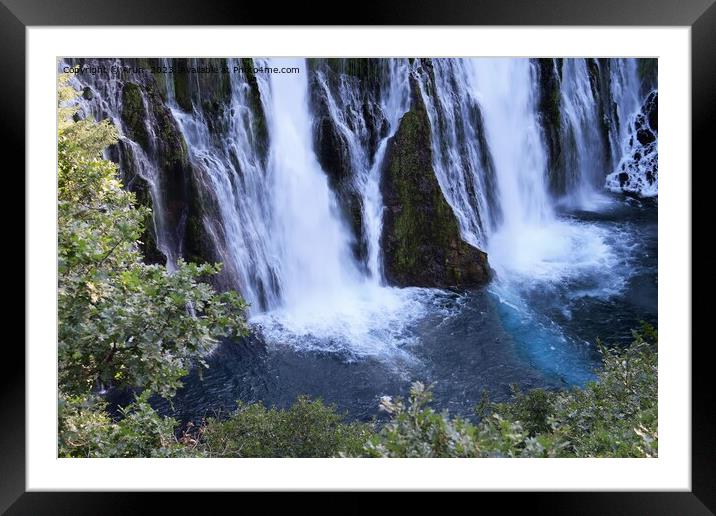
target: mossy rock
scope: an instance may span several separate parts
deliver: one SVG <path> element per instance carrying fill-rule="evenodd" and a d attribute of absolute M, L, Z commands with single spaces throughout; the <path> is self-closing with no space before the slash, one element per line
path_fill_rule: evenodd
<path fill-rule="evenodd" d="M 189 59 L 173 59 L 172 64 L 174 71 L 173 75 L 174 87 L 174 99 L 177 105 L 185 111 L 189 112 L 192 111 L 193 107 L 190 85 L 191 75 L 186 71 L 189 66 Z"/>
<path fill-rule="evenodd" d="M 560 82 L 561 82 L 562 59 L 541 58 L 533 60 L 537 74 L 539 90 L 537 109 L 539 119 L 543 129 L 547 146 L 548 174 L 550 190 L 557 195 L 563 195 L 566 191 L 566 170 L 563 153 L 562 143 L 561 94 Z"/>
<path fill-rule="evenodd" d="M 253 114 L 252 123 L 252 133 L 256 139 L 256 143 L 261 151 L 262 157 L 266 158 L 268 150 L 268 140 L 269 140 L 267 123 L 264 111 L 258 82 L 254 73 L 254 66 L 253 59 L 247 58 L 240 59 L 242 69 L 244 70 L 245 78 L 250 88 L 248 98 L 251 110 Z"/>
<path fill-rule="evenodd" d="M 121 114 L 124 125 L 125 135 L 140 145 L 146 150 L 149 146 L 149 134 L 146 126 L 147 112 L 144 104 L 141 87 L 134 83 L 128 82 L 124 84 L 122 92 L 122 112 Z"/>
<path fill-rule="evenodd" d="M 416 83 L 411 79 L 412 107 L 402 118 L 397 132 L 388 144 L 381 183 L 385 209 L 382 239 L 384 254 L 384 271 L 389 283 L 401 286 L 408 286 L 469 288 L 484 284 L 489 280 L 490 274 L 486 253 L 464 242 L 461 237 L 457 220 L 451 208 L 444 197 L 433 168 L 429 119 Z"/>

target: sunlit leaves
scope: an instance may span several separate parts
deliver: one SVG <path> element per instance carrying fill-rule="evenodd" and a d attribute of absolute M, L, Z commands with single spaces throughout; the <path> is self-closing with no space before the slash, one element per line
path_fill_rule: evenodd
<path fill-rule="evenodd" d="M 120 410 L 122 416 L 116 421 L 111 419 L 106 410 L 106 403 L 98 397 L 69 396 L 61 394 L 59 400 L 59 457 L 114 457 L 118 458 L 131 457 L 175 457 L 202 456 L 201 451 L 189 448 L 181 444 L 173 433 L 177 423 L 173 418 L 160 417 L 148 403 L 148 391 L 142 394 L 133 403 Z"/>
<path fill-rule="evenodd" d="M 144 264 L 138 243 L 149 209 L 135 206 L 135 196 L 121 187 L 116 164 L 102 158 L 105 149 L 117 141 L 117 131 L 107 120 L 97 123 L 89 119 L 74 121 L 76 92 L 61 78 L 58 97 L 60 123 L 58 130 L 58 349 L 60 386 L 69 395 L 88 394 L 99 388 L 114 386 L 140 387 L 167 397 L 173 394 L 191 365 L 202 362 L 201 358 L 223 337 L 238 336 L 245 331 L 244 304 L 234 292 L 218 293 L 208 284 L 201 281 L 219 271 L 219 265 L 198 265 L 179 262 L 172 274 L 164 266 Z"/>

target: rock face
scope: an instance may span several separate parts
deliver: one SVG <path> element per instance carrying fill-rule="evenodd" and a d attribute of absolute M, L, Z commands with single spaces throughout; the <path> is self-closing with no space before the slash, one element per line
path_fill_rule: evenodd
<path fill-rule="evenodd" d="M 157 176 L 154 180 L 157 184 L 157 190 L 162 197 L 163 238 L 169 246 L 181 251 L 188 208 L 187 189 L 192 170 L 185 141 L 169 109 L 165 103 L 153 74 L 146 73 L 134 78 L 134 82 L 126 81 L 122 87 L 122 110 L 121 115 L 125 135 L 140 146 L 146 157 L 158 170 Z M 138 155 L 125 143 L 119 146 L 127 188 L 136 192 L 138 201 L 143 204 L 149 201 L 146 182 L 134 168 L 138 166 Z M 157 249 L 158 235 L 154 234 L 156 225 L 146 220 L 143 240 L 147 259 L 152 262 L 162 262 L 161 254 Z"/>
<path fill-rule="evenodd" d="M 658 192 L 658 95 L 657 91 L 652 91 L 646 98 L 630 127 L 629 151 L 624 156 L 614 172 L 607 177 L 606 185 L 610 190 L 643 196 L 655 196 Z"/>
<path fill-rule="evenodd" d="M 538 114 L 544 133 L 547 153 L 550 190 L 559 195 L 563 195 L 566 191 L 565 175 L 564 171 L 565 165 L 562 150 L 560 102 L 560 87 L 562 59 L 540 58 L 532 60 L 536 65 L 537 78 L 539 86 L 538 107 Z"/>
<path fill-rule="evenodd" d="M 461 239 L 457 221 L 440 188 L 433 167 L 429 121 L 417 84 L 411 81 L 412 107 L 402 118 L 397 132 L 388 144 L 381 183 L 381 190 L 385 207 L 382 238 L 385 276 L 389 283 L 400 286 L 447 287 L 463 288 L 479 286 L 487 282 L 490 274 L 486 253 L 468 244 Z"/>
<path fill-rule="evenodd" d="M 364 263 L 367 256 L 367 244 L 364 233 L 363 207 L 360 193 L 356 183 L 356 173 L 353 161 L 373 155 L 380 139 L 386 135 L 387 122 L 380 106 L 379 96 L 381 75 L 381 59 L 308 59 L 311 108 L 314 126 L 314 148 L 321 167 L 326 173 L 332 190 L 336 193 L 345 219 L 350 225 L 355 238 L 352 244 L 353 255 L 358 263 Z M 330 113 L 329 94 L 344 118 L 346 128 L 339 128 Z M 366 156 L 352 156 L 351 147 L 345 131 L 351 131 L 361 149 L 352 152 L 365 151 Z M 344 100 L 337 92 L 347 89 L 355 94 L 350 105 L 343 104 Z M 362 163 L 357 167 L 368 167 L 369 163 Z"/>

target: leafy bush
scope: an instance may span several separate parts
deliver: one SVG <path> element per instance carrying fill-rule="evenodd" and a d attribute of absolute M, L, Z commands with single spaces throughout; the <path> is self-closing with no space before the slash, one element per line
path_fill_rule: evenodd
<path fill-rule="evenodd" d="M 440 414 L 428 406 L 432 398 L 431 392 L 419 381 L 412 385 L 407 406 L 400 398 L 394 400 L 387 396 L 382 398 L 380 408 L 391 415 L 391 421 L 386 424 L 380 433 L 372 437 L 363 450 L 368 456 L 381 457 L 474 457 L 479 456 L 479 448 L 477 447 L 475 427 L 460 418 L 449 419 L 446 413 Z"/>
<path fill-rule="evenodd" d="M 196 455 L 195 447 L 174 439 L 175 420 L 159 416 L 146 401 L 152 392 L 171 398 L 192 363 L 203 364 L 203 357 L 221 337 L 242 335 L 246 332 L 245 305 L 234 292 L 218 293 L 204 280 L 219 271 L 220 265 L 198 265 L 179 262 L 171 273 L 165 266 L 144 264 L 138 241 L 150 209 L 135 205 L 135 196 L 121 187 L 116 164 L 102 158 L 103 151 L 117 140 L 117 130 L 107 121 L 75 120 L 77 92 L 67 84 L 67 76 L 60 76 L 58 86 L 58 366 L 60 395 L 59 402 L 59 457 L 133 457 Z M 117 422 L 110 418 L 105 402 L 94 393 L 109 386 L 127 386 L 147 389 L 136 401 L 121 411 Z"/>
<path fill-rule="evenodd" d="M 335 406 L 327 406 L 320 400 L 312 401 L 302 395 L 287 409 L 267 408 L 260 404 L 247 404 L 239 402 L 236 410 L 226 421 L 209 420 L 203 433 L 204 449 L 210 456 L 219 457 L 329 457 L 336 456 L 341 452 L 357 455 L 371 433 L 371 425 L 358 423 L 346 423 L 343 416 L 337 412 Z"/>
<path fill-rule="evenodd" d="M 179 262 L 172 273 L 164 266 L 144 264 L 138 241 L 148 209 L 135 206 L 135 196 L 121 187 L 116 164 L 102 158 L 103 150 L 118 140 L 115 128 L 105 120 L 99 123 L 87 119 L 76 122 L 71 118 L 76 109 L 72 107 L 77 94 L 61 77 L 59 87 L 58 169 L 58 251 L 59 377 L 62 390 L 70 395 L 81 395 L 111 385 L 147 388 L 166 397 L 172 396 L 192 362 L 197 361 L 222 337 L 245 334 L 244 304 L 234 292 L 218 293 L 202 279 L 219 271 L 219 265 L 198 265 Z"/>
<path fill-rule="evenodd" d="M 202 456 L 201 452 L 192 447 L 178 441 L 173 434 L 177 422 L 173 419 L 159 416 L 148 403 L 149 390 L 138 396 L 133 403 L 121 410 L 121 418 L 116 422 L 111 419 L 106 410 L 106 402 L 96 397 L 68 397 L 61 395 L 59 401 L 59 457 L 82 457 L 86 458 L 101 457 L 123 458 L 128 457 L 175 457 Z"/>
<path fill-rule="evenodd" d="M 375 457 L 656 457 L 658 452 L 657 375 L 657 331 L 645 325 L 640 332 L 634 332 L 634 342 L 625 350 L 609 349 L 598 343 L 603 359 L 603 368 L 597 379 L 581 389 L 553 392 L 537 389 L 523 394 L 515 391 L 513 401 L 497 404 L 483 403 L 478 412 L 482 419 L 476 424 L 437 413 L 428 406 L 431 398 L 429 390 L 419 383 L 413 385 L 407 402 L 385 398 L 380 406 L 391 415 L 391 420 L 365 445 L 364 454 Z"/>

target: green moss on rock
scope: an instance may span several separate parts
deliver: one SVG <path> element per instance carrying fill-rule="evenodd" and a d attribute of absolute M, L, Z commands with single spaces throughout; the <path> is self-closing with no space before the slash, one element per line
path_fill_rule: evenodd
<path fill-rule="evenodd" d="M 389 282 L 401 286 L 450 287 L 464 288 L 478 286 L 488 281 L 490 273 L 486 253 L 464 242 L 461 237 L 457 221 L 439 186 L 432 164 L 432 157 L 429 120 L 416 83 L 411 84 L 413 100 L 411 109 L 401 120 L 398 130 L 388 145 L 381 186 L 384 202 L 386 207 L 382 239 L 384 252 L 384 271 Z"/>
<path fill-rule="evenodd" d="M 254 72 L 254 66 L 253 59 L 247 58 L 242 58 L 241 63 L 242 69 L 244 70 L 245 78 L 250 88 L 248 98 L 251 110 L 253 114 L 252 123 L 252 133 L 256 139 L 258 146 L 261 150 L 264 157 L 266 156 L 268 149 L 268 130 L 266 118 L 264 111 L 257 79 Z"/>
<path fill-rule="evenodd" d="M 189 82 L 191 78 L 189 74 L 185 71 L 189 64 L 187 59 L 174 59 L 173 62 L 174 74 L 173 72 L 175 103 L 185 111 L 192 111 L 192 100 Z"/>
<path fill-rule="evenodd" d="M 146 125 L 147 113 L 143 100 L 141 88 L 136 83 L 128 82 L 124 84 L 122 92 L 122 118 L 126 135 L 128 137 L 139 144 L 146 150 L 149 144 L 149 136 Z"/>

